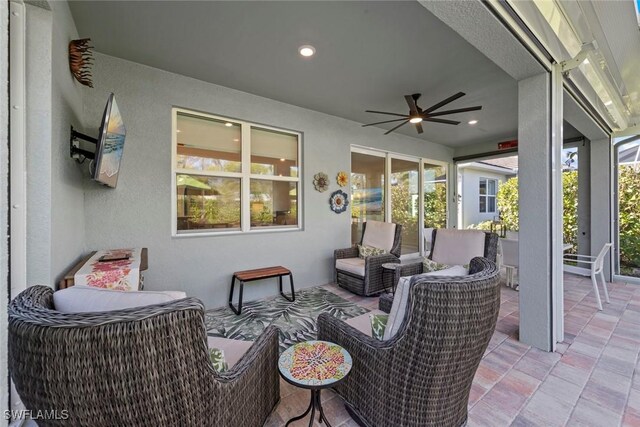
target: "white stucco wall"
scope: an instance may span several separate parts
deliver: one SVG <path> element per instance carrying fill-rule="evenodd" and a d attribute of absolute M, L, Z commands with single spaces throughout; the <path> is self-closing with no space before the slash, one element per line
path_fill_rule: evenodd
<path fill-rule="evenodd" d="M 39 284 L 54 286 L 59 278 L 84 252 L 84 199 L 82 171 L 69 156 L 69 131 L 71 124 L 82 131 L 82 96 L 81 85 L 74 80 L 69 70 L 68 59 L 68 42 L 79 37 L 69 9 L 67 2 L 50 2 L 51 11 L 32 5 L 26 5 L 27 17 L 26 37 L 27 101 L 27 232 L 27 281 L 28 285 Z"/>
<path fill-rule="evenodd" d="M 51 174 L 52 120 L 51 116 L 52 100 L 51 52 L 52 17 L 51 12 L 26 3 L 26 44 L 25 59 L 26 81 L 26 150 L 27 172 L 27 261 L 27 284 L 50 284 L 52 280 L 51 275 Z"/>
<path fill-rule="evenodd" d="M 485 221 L 494 220 L 499 214 L 496 205 L 496 212 L 490 213 L 481 213 L 479 209 L 479 184 L 480 178 L 494 179 L 498 181 L 498 185 L 496 192 L 499 188 L 500 184 L 506 181 L 506 176 L 492 171 L 476 169 L 471 167 L 459 168 L 459 173 L 462 177 L 462 216 L 461 220 L 464 229 L 470 225 L 475 224 Z"/>
<path fill-rule="evenodd" d="M 70 124 L 82 132 L 83 128 L 82 111 L 83 106 L 81 84 L 76 81 L 69 70 L 68 53 L 68 45 L 71 40 L 78 39 L 78 33 L 67 2 L 52 1 L 51 4 L 53 16 L 52 59 L 52 109 L 51 186 L 51 235 L 52 241 L 51 278 L 56 283 L 67 269 L 83 254 L 85 241 L 83 176 L 82 171 L 69 155 Z"/>
<path fill-rule="evenodd" d="M 232 271 L 274 265 L 284 265 L 292 270 L 297 289 L 323 284 L 332 280 L 333 249 L 350 246 L 350 216 L 348 212 L 338 215 L 330 211 L 328 204 L 329 192 L 319 193 L 313 189 L 312 175 L 323 170 L 332 180 L 330 192 L 338 188 L 334 178 L 337 171 L 350 171 L 350 145 L 355 144 L 451 162 L 453 149 L 395 133 L 385 137 L 380 129 L 363 127 L 354 122 L 163 71 L 97 53 L 94 69 L 94 89 L 84 89 L 85 118 L 96 130 L 109 92 L 115 92 L 127 129 L 127 140 L 117 189 L 108 189 L 85 179 L 86 249 L 137 246 L 149 247 L 149 269 L 146 274 L 145 289 L 181 289 L 212 307 L 226 305 Z M 171 106 L 177 106 L 303 132 L 303 210 L 304 230 L 263 234 L 180 238 L 171 238 Z M 275 280 L 271 283 L 259 283 L 245 287 L 245 300 L 278 293 Z"/>
<path fill-rule="evenodd" d="M 9 260 L 7 227 L 8 223 L 8 175 L 9 171 L 8 148 L 8 130 L 9 124 L 8 101 L 8 28 L 8 1 L 0 2 L 0 99 L 4 100 L 0 104 L 0 297 L 0 376 L 2 380 L 0 384 L 0 411 L 4 412 L 8 407 L 9 398 L 8 381 L 8 363 L 7 308 L 9 289 L 8 274 Z M 8 421 L 2 417 L 1 425 L 7 425 Z"/>

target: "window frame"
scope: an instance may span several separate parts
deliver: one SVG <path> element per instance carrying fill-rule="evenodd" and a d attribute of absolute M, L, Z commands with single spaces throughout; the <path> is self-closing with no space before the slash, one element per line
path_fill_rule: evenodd
<path fill-rule="evenodd" d="M 479 213 L 486 214 L 494 214 L 498 212 L 497 205 L 498 179 L 492 178 L 480 177 L 478 183 L 478 196 L 479 194 L 478 203 L 478 209 Z M 495 194 L 489 194 L 489 182 L 493 180 L 494 184 Z M 486 194 L 480 194 L 480 186 L 484 180 L 486 188 Z M 488 210 L 489 208 L 489 198 L 494 198 L 494 210 L 492 211 Z M 481 198 L 485 198 L 485 209 L 486 210 L 482 211 L 480 202 Z"/>
<path fill-rule="evenodd" d="M 176 238 L 214 236 L 259 233 L 302 231 L 303 227 L 303 208 L 302 204 L 303 180 L 302 148 L 303 132 L 281 128 L 254 122 L 216 115 L 179 107 L 173 107 L 171 112 L 172 116 L 171 137 L 172 142 L 171 169 L 171 235 Z M 176 179 L 179 174 L 194 176 L 206 176 L 222 178 L 232 178 L 240 180 L 240 229 L 210 229 L 187 231 L 179 231 L 177 222 L 177 202 Z M 212 171 L 194 170 L 177 167 L 177 121 L 179 113 L 210 119 L 229 122 L 240 125 L 241 133 L 241 172 Z M 296 204 L 297 212 L 297 225 L 279 225 L 251 227 L 250 188 L 251 180 L 276 181 L 293 182 L 297 184 Z M 297 137 L 297 177 L 292 177 L 273 175 L 251 174 L 251 128 L 268 130 L 292 135 Z"/>

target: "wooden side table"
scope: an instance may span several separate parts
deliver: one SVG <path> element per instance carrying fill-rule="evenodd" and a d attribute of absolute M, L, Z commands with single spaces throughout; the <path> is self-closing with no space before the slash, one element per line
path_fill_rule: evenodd
<path fill-rule="evenodd" d="M 74 276 L 91 257 L 96 254 L 97 251 L 93 251 L 83 258 L 68 271 L 66 272 L 64 276 L 60 281 L 58 285 L 59 290 L 74 286 Z M 144 278 L 142 272 L 148 270 L 148 252 L 147 248 L 142 248 L 141 252 L 140 273 L 139 287 L 138 290 L 142 290 L 144 285 Z"/>
<path fill-rule="evenodd" d="M 270 267 L 236 272 L 233 274 L 228 302 L 229 306 L 237 315 L 241 314 L 243 297 L 243 291 L 244 283 L 257 280 L 278 277 L 279 281 L 279 290 L 281 295 L 286 299 L 291 302 L 295 301 L 295 296 L 293 279 L 291 271 L 281 266 L 273 266 L 275 267 Z M 236 309 L 232 303 L 234 291 L 234 287 L 236 279 L 240 281 L 239 297 L 238 308 Z M 283 292 L 282 283 L 283 276 L 289 276 L 291 292 L 291 297 L 286 296 Z"/>

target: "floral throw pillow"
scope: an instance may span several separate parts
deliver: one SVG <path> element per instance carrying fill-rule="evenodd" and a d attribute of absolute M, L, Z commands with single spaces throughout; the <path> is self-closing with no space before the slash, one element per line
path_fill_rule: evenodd
<path fill-rule="evenodd" d="M 215 370 L 220 373 L 224 372 L 228 369 L 228 365 L 225 359 L 223 350 L 215 348 L 209 348 L 209 353 L 210 359 Z"/>
<path fill-rule="evenodd" d="M 385 314 L 370 314 L 372 333 L 372 337 L 373 337 L 379 340 L 383 340 L 384 332 L 388 321 L 389 315 Z"/>
<path fill-rule="evenodd" d="M 373 256 L 385 254 L 387 252 L 383 249 L 382 249 L 371 246 L 362 245 L 358 245 L 359 257 L 359 258 L 363 258 L 363 259 L 369 256 Z"/>
<path fill-rule="evenodd" d="M 425 273 L 443 270 L 449 268 L 450 266 L 448 265 L 435 262 L 427 258 L 426 257 L 423 261 L 423 273 Z"/>

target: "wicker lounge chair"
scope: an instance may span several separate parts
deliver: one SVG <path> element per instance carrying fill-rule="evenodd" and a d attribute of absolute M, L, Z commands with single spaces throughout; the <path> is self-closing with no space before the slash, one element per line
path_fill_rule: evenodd
<path fill-rule="evenodd" d="M 474 375 L 495 328 L 500 302 L 499 271 L 494 262 L 478 257 L 470 262 L 470 276 L 455 277 L 417 276 L 412 277 L 407 313 L 397 335 L 387 341 L 380 341 L 361 332 L 337 318 L 324 314 L 320 315 L 318 323 L 319 339 L 335 342 L 347 349 L 353 358 L 353 367 L 348 377 L 335 390 L 345 399 L 347 408 L 361 423 L 372 427 L 393 426 L 461 426 L 466 422 L 468 399 Z"/>
<path fill-rule="evenodd" d="M 386 254 L 374 256 L 370 256 L 360 260 L 357 246 L 344 249 L 334 250 L 334 263 L 336 274 L 335 278 L 338 285 L 356 294 L 367 296 L 377 294 L 385 290 L 382 265 L 386 263 L 400 263 L 400 258 L 402 235 L 402 225 L 396 224 L 383 223 L 376 221 L 368 221 L 363 224 L 361 244 L 366 244 L 371 241 L 380 242 L 388 240 Z M 391 235 L 393 239 L 386 239 L 373 233 Z M 372 227 L 366 227 L 370 222 Z"/>
<path fill-rule="evenodd" d="M 270 326 L 231 369 L 221 374 L 214 371 L 209 358 L 202 303 L 193 297 L 166 303 L 115 311 L 71 314 L 52 310 L 53 290 L 44 286 L 33 286 L 19 294 L 9 305 L 9 359 L 11 376 L 26 408 L 31 410 L 66 411 L 68 419 L 37 421 L 39 426 L 261 426 L 279 401 L 278 352 L 278 330 Z"/>

